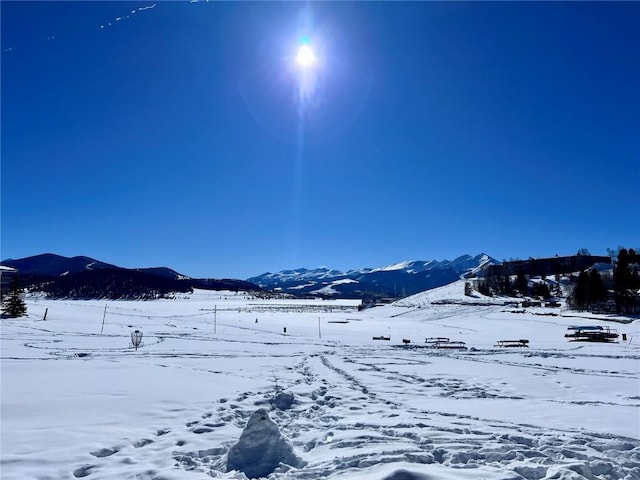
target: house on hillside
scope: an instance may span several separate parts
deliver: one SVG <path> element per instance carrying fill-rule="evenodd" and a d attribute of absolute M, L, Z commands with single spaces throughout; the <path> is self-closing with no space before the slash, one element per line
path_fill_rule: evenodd
<path fill-rule="evenodd" d="M 0 265 L 0 303 L 11 287 L 11 283 L 17 274 L 18 270 L 14 268 Z"/>

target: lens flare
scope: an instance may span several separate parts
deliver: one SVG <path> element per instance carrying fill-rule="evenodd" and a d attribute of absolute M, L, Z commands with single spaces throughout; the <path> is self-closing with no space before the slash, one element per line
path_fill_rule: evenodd
<path fill-rule="evenodd" d="M 315 54 L 311 48 L 308 44 L 302 44 L 299 49 L 296 57 L 296 61 L 301 67 L 306 68 L 310 67 L 316 64 L 317 60 Z"/>

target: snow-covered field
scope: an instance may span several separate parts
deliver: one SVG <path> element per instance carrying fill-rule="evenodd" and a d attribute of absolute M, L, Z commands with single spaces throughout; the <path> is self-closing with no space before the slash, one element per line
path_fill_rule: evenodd
<path fill-rule="evenodd" d="M 243 479 L 246 475 L 228 466 L 276 468 L 270 479 L 369 479 L 376 480 L 461 479 L 622 479 L 640 480 L 640 319 L 628 324 L 564 316 L 559 309 L 519 309 L 463 296 L 462 281 L 391 305 L 357 312 L 354 301 L 310 301 L 258 300 L 239 293 L 198 291 L 185 298 L 147 302 L 117 301 L 55 301 L 30 297 L 27 319 L 1 320 L 1 414 L 0 477 L 7 480 L 40 479 Z M 628 337 L 615 344 L 572 343 L 563 338 L 568 326 L 576 324 L 607 325 Z M 425 349 L 425 337 L 444 337 L 467 343 L 468 351 Z M 529 348 L 499 349 L 496 341 L 528 338 Z M 144 345 L 137 350 L 129 347 L 131 331 L 142 330 Z M 390 336 L 390 341 L 372 340 L 373 336 Z M 276 466 L 278 457 L 290 464 Z M 256 410 L 250 428 L 244 428 Z"/>

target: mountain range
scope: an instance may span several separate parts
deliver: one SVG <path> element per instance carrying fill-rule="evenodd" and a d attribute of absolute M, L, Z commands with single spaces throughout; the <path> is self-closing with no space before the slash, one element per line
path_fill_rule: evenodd
<path fill-rule="evenodd" d="M 501 263 L 485 254 L 480 254 L 475 256 L 464 255 L 453 260 L 409 261 L 378 268 L 366 268 L 344 272 L 327 268 L 286 270 L 275 273 L 267 273 L 247 279 L 249 282 L 257 284 L 264 289 L 299 295 L 309 295 L 358 298 L 403 297 L 444 285 L 463 277 L 475 276 L 488 266 Z"/>
<path fill-rule="evenodd" d="M 275 273 L 268 272 L 246 280 L 224 279 L 195 279 L 165 267 L 129 269 L 110 264 L 86 256 L 66 257 L 48 253 L 15 260 L 3 260 L 2 265 L 18 269 L 22 285 L 58 297 L 107 298 L 157 298 L 175 292 L 185 292 L 195 288 L 218 290 L 266 290 L 299 296 L 340 297 L 361 298 L 403 297 L 444 285 L 464 277 L 475 276 L 488 266 L 501 263 L 485 254 L 460 256 L 454 260 L 409 261 L 378 268 L 365 268 L 343 272 L 326 268 L 286 270 Z"/>

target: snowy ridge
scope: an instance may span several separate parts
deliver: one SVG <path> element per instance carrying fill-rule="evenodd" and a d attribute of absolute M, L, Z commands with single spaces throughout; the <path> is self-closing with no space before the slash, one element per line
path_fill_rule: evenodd
<path fill-rule="evenodd" d="M 448 303 L 452 304 L 483 305 L 491 304 L 498 305 L 505 305 L 505 298 L 499 297 L 491 297 L 483 295 L 476 291 L 469 296 L 465 295 L 465 280 L 458 280 L 445 286 L 439 287 L 407 297 L 394 303 L 395 306 L 417 308 L 433 304 L 443 304 Z M 512 303 L 513 299 L 507 300 Z"/>
<path fill-rule="evenodd" d="M 405 270 L 409 270 L 413 264 L 417 263 L 419 262 L 413 261 L 407 261 L 403 262 L 391 265 L 382 268 L 376 269 L 371 270 L 373 271 L 386 271 Z"/>
<path fill-rule="evenodd" d="M 478 275 L 486 266 L 491 265 L 496 263 L 494 259 L 483 253 L 478 260 L 478 265 L 467 270 L 468 274 L 472 276 Z"/>
<path fill-rule="evenodd" d="M 264 274 L 247 280 L 266 289 L 274 289 L 290 293 L 299 293 L 316 294 L 354 298 L 383 297 L 394 297 L 405 296 L 447 284 L 459 278 L 478 274 L 488 265 L 500 263 L 485 254 L 475 256 L 463 255 L 452 261 L 445 260 L 441 261 L 405 261 L 378 268 L 365 268 L 343 272 L 324 267 L 310 270 L 304 268 Z"/>

